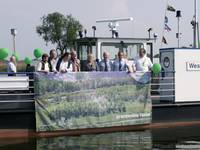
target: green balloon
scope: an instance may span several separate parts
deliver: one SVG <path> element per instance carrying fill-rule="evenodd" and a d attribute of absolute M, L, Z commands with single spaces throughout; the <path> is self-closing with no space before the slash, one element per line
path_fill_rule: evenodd
<path fill-rule="evenodd" d="M 0 48 L 0 60 L 2 60 L 8 57 L 9 50 L 6 48 Z"/>
<path fill-rule="evenodd" d="M 32 58 L 26 57 L 25 56 L 24 63 L 28 65 L 29 64 L 31 64 L 32 60 L 30 59 Z"/>
<path fill-rule="evenodd" d="M 161 71 L 161 65 L 158 63 L 154 63 L 156 64 L 153 64 L 152 70 L 154 74 L 159 74 Z"/>
<path fill-rule="evenodd" d="M 37 48 L 34 50 L 34 55 L 36 58 L 40 58 L 42 55 L 43 54 L 41 49 Z"/>
<path fill-rule="evenodd" d="M 19 61 L 19 55 L 15 52 L 11 55 L 14 56 L 16 59 L 16 61 Z"/>

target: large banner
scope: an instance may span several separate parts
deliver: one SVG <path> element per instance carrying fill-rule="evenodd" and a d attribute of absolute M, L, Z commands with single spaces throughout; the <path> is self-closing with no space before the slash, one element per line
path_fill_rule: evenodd
<path fill-rule="evenodd" d="M 35 103 L 36 113 L 36 128 L 37 132 L 44 131 L 71 130 L 72 129 L 97 128 L 104 127 L 125 126 L 130 125 L 147 124 L 151 122 L 151 112 L 150 87 L 149 80 L 150 82 L 150 73 L 131 73 L 129 74 L 125 72 L 81 72 L 77 73 L 56 74 L 52 73 L 46 74 L 40 73 L 36 73 L 35 84 L 36 99 Z"/>

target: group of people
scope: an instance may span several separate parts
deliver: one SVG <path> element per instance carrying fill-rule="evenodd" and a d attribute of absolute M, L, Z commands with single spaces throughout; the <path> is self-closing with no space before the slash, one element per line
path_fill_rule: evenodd
<path fill-rule="evenodd" d="M 89 54 L 86 61 L 82 63 L 80 61 L 77 57 L 77 52 L 73 49 L 70 53 L 68 52 L 65 53 L 59 58 L 56 50 L 54 49 L 50 50 L 49 56 L 48 54 L 43 54 L 42 56 L 42 60 L 37 63 L 35 67 L 36 71 L 38 72 L 42 72 L 46 73 L 51 72 L 59 72 L 63 73 L 72 72 L 87 71 L 85 72 L 98 71 L 106 72 L 113 71 L 126 71 L 130 72 L 141 71 L 145 72 L 150 71 L 150 70 L 153 65 L 150 59 L 151 58 L 148 58 L 146 54 L 146 50 L 142 47 L 139 51 L 139 56 L 135 58 L 134 59 L 132 64 L 126 59 L 123 52 L 121 51 L 118 52 L 117 57 L 114 61 L 110 60 L 108 52 L 104 52 L 103 55 L 103 59 L 99 62 L 95 60 L 92 54 Z M 8 64 L 8 75 L 11 74 L 16 73 L 17 69 L 16 68 L 16 61 L 14 56 L 11 56 L 10 60 Z"/>
<path fill-rule="evenodd" d="M 43 54 L 42 59 L 38 64 L 36 67 L 36 71 L 41 72 L 46 72 L 44 73 L 51 72 L 59 72 L 63 73 L 72 72 L 87 71 L 85 72 L 98 71 L 106 72 L 113 71 L 126 71 L 130 72 L 141 71 L 145 72 L 150 71 L 150 70 L 153 65 L 150 59 L 146 55 L 146 50 L 142 47 L 139 51 L 139 56 L 134 59 L 132 64 L 126 59 L 123 52 L 121 51 L 118 52 L 117 57 L 114 61 L 110 60 L 108 52 L 104 52 L 103 55 L 103 59 L 99 62 L 97 62 L 94 58 L 92 54 L 88 54 L 87 59 L 86 61 L 81 64 L 79 59 L 77 58 L 77 54 L 75 50 L 72 50 L 69 54 L 69 52 L 64 53 L 60 58 L 57 57 L 57 53 L 55 49 L 51 49 L 49 56 L 47 55 L 49 54 Z"/>
<path fill-rule="evenodd" d="M 77 59 L 77 54 L 75 50 L 71 51 L 71 53 L 67 52 L 63 54 L 60 58 L 58 58 L 57 51 L 54 49 L 52 49 L 49 54 L 44 54 L 42 55 L 42 59 L 36 66 L 36 71 L 41 72 L 47 73 L 50 72 L 59 72 L 63 73 L 72 72 L 79 72 L 80 70 L 80 61 L 81 60 Z"/>

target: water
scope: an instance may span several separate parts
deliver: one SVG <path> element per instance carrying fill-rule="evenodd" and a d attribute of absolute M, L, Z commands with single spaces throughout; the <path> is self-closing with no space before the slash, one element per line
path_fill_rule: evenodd
<path fill-rule="evenodd" d="M 87 135 L 78 136 L 70 137 L 43 138 L 35 139 L 6 139 L 0 140 L 0 150 L 69 150 L 99 150 L 111 150 L 109 149 L 116 150 L 147 150 L 151 149 L 156 150 L 161 150 L 165 149 L 170 150 L 186 150 L 190 149 L 194 150 L 200 150 L 200 137 L 199 126 L 193 126 L 191 127 L 183 127 L 160 129 L 155 129 L 146 131 L 134 132 L 122 132 L 105 134 Z"/>

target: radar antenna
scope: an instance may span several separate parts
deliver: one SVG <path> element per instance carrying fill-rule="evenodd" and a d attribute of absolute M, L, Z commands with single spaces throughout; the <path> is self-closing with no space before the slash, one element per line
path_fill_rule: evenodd
<path fill-rule="evenodd" d="M 133 18 L 131 17 L 129 18 L 125 18 L 113 19 L 109 19 L 97 20 L 96 23 L 108 23 L 108 26 L 110 30 L 112 33 L 112 38 L 117 38 L 119 35 L 117 31 L 117 27 L 119 27 L 119 22 L 126 21 L 133 21 Z"/>

